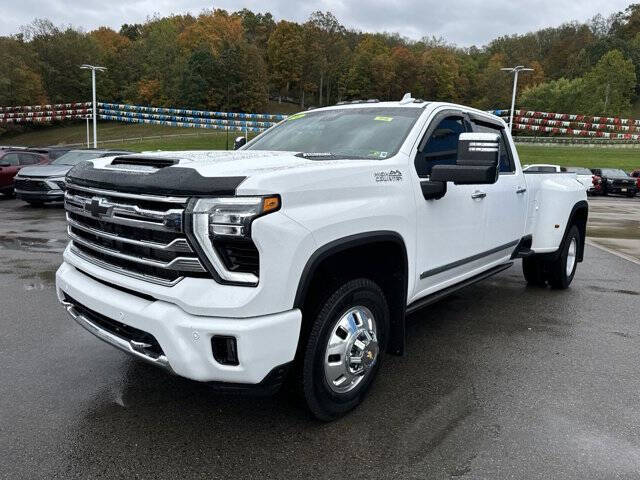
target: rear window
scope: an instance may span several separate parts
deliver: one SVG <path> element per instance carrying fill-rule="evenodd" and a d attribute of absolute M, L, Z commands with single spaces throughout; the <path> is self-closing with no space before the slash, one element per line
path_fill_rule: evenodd
<path fill-rule="evenodd" d="M 620 169 L 601 169 L 603 177 L 604 176 L 619 177 L 628 177 L 627 173 Z"/>
<path fill-rule="evenodd" d="M 534 166 L 530 167 L 526 167 L 525 172 L 529 172 L 548 173 L 556 173 L 556 168 L 552 166 Z"/>

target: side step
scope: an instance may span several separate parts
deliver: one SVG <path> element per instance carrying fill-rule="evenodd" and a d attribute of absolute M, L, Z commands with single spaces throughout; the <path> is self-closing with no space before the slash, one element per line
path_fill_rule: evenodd
<path fill-rule="evenodd" d="M 422 298 L 412 303 L 407 307 L 406 312 L 408 314 L 414 313 L 415 311 L 439 301 L 444 298 L 454 293 L 459 290 L 485 279 L 505 270 L 513 265 L 513 262 L 509 262 L 492 268 L 468 279 Z"/>

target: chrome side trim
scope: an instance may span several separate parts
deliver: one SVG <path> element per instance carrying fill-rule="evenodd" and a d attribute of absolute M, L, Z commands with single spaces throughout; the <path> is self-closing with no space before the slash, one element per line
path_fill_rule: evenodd
<path fill-rule="evenodd" d="M 164 244 L 147 241 L 140 241 L 117 235 L 112 234 L 81 224 L 74 220 L 67 214 L 66 216 L 68 224 L 73 227 L 99 237 L 143 247 L 166 251 L 188 253 L 194 253 L 187 241 L 183 238 L 177 238 L 168 244 Z"/>
<path fill-rule="evenodd" d="M 141 264 L 166 270 L 171 270 L 195 272 L 201 272 L 205 274 L 206 270 L 202 265 L 199 259 L 194 257 L 175 257 L 172 261 L 167 263 L 150 259 L 128 255 L 105 247 L 101 245 L 88 241 L 74 234 L 68 226 L 68 234 L 73 242 L 100 253 L 133 262 Z"/>
<path fill-rule="evenodd" d="M 67 188 L 83 191 L 93 194 L 125 198 L 138 200 L 155 201 L 163 203 L 174 203 L 184 205 L 186 205 L 188 198 L 184 197 L 160 196 L 144 194 L 139 194 L 123 193 L 110 190 L 106 190 L 79 186 L 71 182 L 67 182 Z"/>
<path fill-rule="evenodd" d="M 106 270 L 146 282 L 152 283 L 163 286 L 169 287 L 173 286 L 185 278 L 183 277 L 179 277 L 174 280 L 168 280 L 127 270 L 94 257 L 79 250 L 72 244 L 70 250 L 73 254 L 86 261 Z"/>
<path fill-rule="evenodd" d="M 90 318 L 78 312 L 73 304 L 62 300 L 61 303 L 65 308 L 70 317 L 81 326 L 101 340 L 123 351 L 140 359 L 169 371 L 174 372 L 166 356 L 162 354 L 156 358 L 148 355 L 144 353 L 144 345 L 139 342 L 132 341 L 128 341 L 109 332 L 96 325 Z"/>

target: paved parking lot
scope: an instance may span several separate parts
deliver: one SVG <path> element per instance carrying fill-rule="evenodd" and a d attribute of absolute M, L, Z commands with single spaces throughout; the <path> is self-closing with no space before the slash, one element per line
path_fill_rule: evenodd
<path fill-rule="evenodd" d="M 328 425 L 313 421 L 293 397 L 285 392 L 266 399 L 216 395 L 201 384 L 177 378 L 132 359 L 99 341 L 66 318 L 54 295 L 54 273 L 66 240 L 61 208 L 32 209 L 15 200 L 0 200 L 0 441 L 0 478 L 354 478 L 515 478 L 638 478 L 640 467 L 640 266 L 590 245 L 570 291 L 560 292 L 525 287 L 518 264 L 496 277 L 469 288 L 413 316 L 408 329 L 408 356 L 387 358 L 368 400 L 348 417 Z M 593 200 L 593 235 L 608 221 L 606 202 L 617 202 L 638 218 L 640 199 Z M 609 232 L 599 238 L 616 238 Z"/>

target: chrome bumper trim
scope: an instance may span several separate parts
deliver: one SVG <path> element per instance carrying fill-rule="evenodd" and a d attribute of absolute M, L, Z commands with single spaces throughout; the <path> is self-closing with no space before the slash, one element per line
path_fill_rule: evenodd
<path fill-rule="evenodd" d="M 145 348 L 145 344 L 133 341 L 128 341 L 113 334 L 101 328 L 95 324 L 88 318 L 78 312 L 73 304 L 62 300 L 61 303 L 65 308 L 70 317 L 85 329 L 101 340 L 135 357 L 174 373 L 166 356 L 161 355 L 156 358 L 150 356 L 140 351 Z"/>

